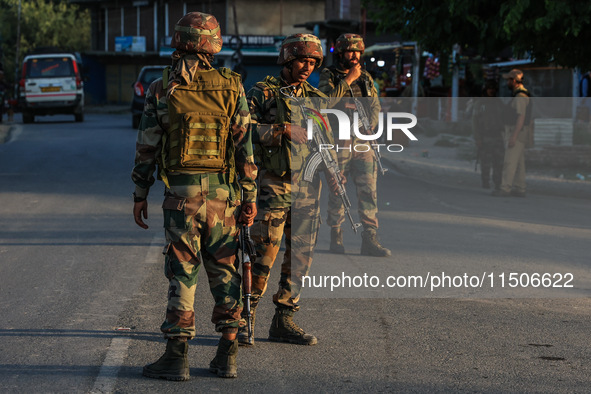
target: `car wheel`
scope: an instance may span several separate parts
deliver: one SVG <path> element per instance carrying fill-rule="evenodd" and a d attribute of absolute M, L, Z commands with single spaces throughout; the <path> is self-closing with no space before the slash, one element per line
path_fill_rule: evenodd
<path fill-rule="evenodd" d="M 138 129 L 141 118 L 141 115 L 132 115 L 132 128 L 137 129 Z"/>
<path fill-rule="evenodd" d="M 27 124 L 29 123 L 33 123 L 34 121 L 34 116 L 31 112 L 25 111 L 24 110 L 22 115 L 23 119 L 23 123 Z"/>

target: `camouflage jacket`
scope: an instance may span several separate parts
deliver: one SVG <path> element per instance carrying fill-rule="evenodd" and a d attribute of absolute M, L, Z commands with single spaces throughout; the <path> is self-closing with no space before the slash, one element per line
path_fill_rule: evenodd
<path fill-rule="evenodd" d="M 290 86 L 280 77 L 269 76 L 262 81 L 258 83 L 247 94 L 250 109 L 252 125 L 253 139 L 256 160 L 267 170 L 274 172 L 277 176 L 283 176 L 291 170 L 300 170 L 310 152 L 306 144 L 295 144 L 282 135 L 287 125 L 300 123 L 302 127 L 306 127 L 300 108 L 297 108 L 289 97 L 280 92 L 280 88 Z M 331 99 L 307 82 L 303 82 L 295 93 L 295 97 L 312 99 L 306 101 L 306 106 L 324 108 L 331 107 L 334 100 Z M 332 133 L 328 133 L 327 137 L 332 144 Z M 344 90 L 339 90 L 339 94 L 344 94 Z"/>
<path fill-rule="evenodd" d="M 359 97 L 364 98 L 361 104 L 368 105 L 367 112 L 370 119 L 370 123 L 374 128 L 378 125 L 379 113 L 381 108 L 376 87 L 371 76 L 366 70 L 362 70 L 362 74 L 350 87 L 345 80 L 346 75 L 345 71 L 334 66 L 323 68 L 320 75 L 319 90 L 328 96 L 333 97 Z"/>
<path fill-rule="evenodd" d="M 154 173 L 161 156 L 163 134 L 168 128 L 168 108 L 166 102 L 166 91 L 161 77 L 151 84 L 146 94 L 144 110 L 140 124 L 136 145 L 135 164 L 132 173 L 132 179 L 136 186 L 135 191 L 137 197 L 146 197 L 155 180 Z M 256 202 L 256 184 L 257 168 L 254 161 L 252 142 L 250 128 L 250 116 L 244 90 L 242 86 L 235 113 L 231 115 L 230 130 L 235 149 L 235 167 L 239 182 L 243 189 L 245 202 Z M 168 178 L 179 177 L 175 184 L 194 184 L 195 180 L 190 179 L 200 177 L 199 174 L 176 174 L 165 174 Z"/>

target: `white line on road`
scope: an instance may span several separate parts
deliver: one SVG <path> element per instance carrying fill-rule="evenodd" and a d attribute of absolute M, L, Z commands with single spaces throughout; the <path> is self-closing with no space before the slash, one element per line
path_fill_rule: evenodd
<path fill-rule="evenodd" d="M 113 338 L 109 347 L 103 363 L 90 394 L 105 394 L 113 392 L 119 371 L 123 364 L 128 353 L 128 349 L 131 342 L 131 338 L 118 336 Z M 160 252 L 163 241 L 161 235 L 157 235 L 152 239 L 144 260 L 144 263 L 154 264 L 161 256 Z M 147 273 L 146 269 L 141 273 L 142 277 L 140 282 L 144 280 Z"/>
<path fill-rule="evenodd" d="M 126 357 L 131 338 L 127 337 L 115 337 L 111 342 L 106 356 L 93 387 L 90 393 L 111 393 L 116 382 L 118 373 Z"/>

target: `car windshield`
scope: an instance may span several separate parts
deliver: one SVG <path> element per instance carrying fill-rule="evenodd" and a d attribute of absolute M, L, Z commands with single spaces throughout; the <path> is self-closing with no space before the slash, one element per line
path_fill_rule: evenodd
<path fill-rule="evenodd" d="M 70 58 L 66 57 L 57 57 L 55 58 L 39 58 L 29 59 L 27 63 L 27 77 L 65 77 L 74 75 L 74 69 Z"/>
<path fill-rule="evenodd" d="M 163 71 L 163 69 L 159 68 L 161 69 L 151 69 L 145 70 L 141 77 L 141 82 L 145 84 L 149 84 L 155 80 L 156 79 L 162 77 Z"/>

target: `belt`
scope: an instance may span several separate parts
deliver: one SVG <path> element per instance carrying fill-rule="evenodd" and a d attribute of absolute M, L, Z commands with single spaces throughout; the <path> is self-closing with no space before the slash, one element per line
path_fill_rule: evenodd
<path fill-rule="evenodd" d="M 214 173 L 192 174 L 172 174 L 168 173 L 168 179 L 170 186 L 200 185 L 204 182 L 201 181 L 207 179 L 208 185 L 216 185 L 229 184 L 229 173 Z"/>

